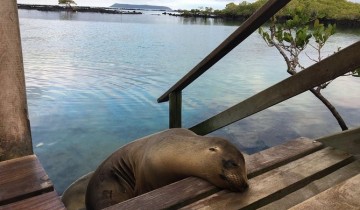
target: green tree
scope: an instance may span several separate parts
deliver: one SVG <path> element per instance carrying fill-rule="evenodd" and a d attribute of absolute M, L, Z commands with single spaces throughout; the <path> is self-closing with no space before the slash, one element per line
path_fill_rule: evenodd
<path fill-rule="evenodd" d="M 279 16 L 287 16 L 289 10 L 293 10 L 296 8 L 302 7 L 305 13 L 323 19 L 321 18 L 336 20 L 360 20 L 360 4 L 352 2 L 345 0 L 292 0 L 286 7 L 280 11 Z M 226 16 L 231 17 L 248 16 L 252 14 L 267 2 L 267 0 L 258 0 L 252 3 L 244 1 L 239 4 L 230 3 L 226 5 L 225 9 L 222 10 L 222 14 Z"/>
<path fill-rule="evenodd" d="M 238 12 L 237 5 L 233 3 L 228 3 L 230 4 L 227 4 L 224 10 L 224 14 L 227 16 L 234 17 L 238 15 L 237 12 Z"/>
<path fill-rule="evenodd" d="M 205 8 L 202 12 L 205 17 L 209 17 L 213 12 L 213 8 L 211 7 L 205 7 Z"/>
<path fill-rule="evenodd" d="M 72 8 L 71 4 L 72 5 L 77 5 L 75 1 L 71 0 L 59 0 L 58 3 L 59 4 L 65 4 L 68 8 Z"/>
<path fill-rule="evenodd" d="M 200 14 L 200 10 L 198 9 L 191 9 L 190 12 L 192 15 L 193 16 L 198 16 Z"/>
<path fill-rule="evenodd" d="M 331 35 L 332 36 L 335 32 L 335 25 L 330 24 L 326 26 L 320 23 L 318 19 L 313 20 L 311 16 L 315 15 L 304 12 L 304 7 L 298 7 L 292 11 L 288 11 L 292 17 L 284 22 L 277 21 L 277 17 L 272 17 L 268 32 L 262 28 L 259 29 L 259 33 L 270 47 L 275 47 L 285 60 L 287 67 L 287 71 L 290 75 L 294 75 L 304 69 L 299 59 L 299 55 L 304 51 L 307 46 L 313 47 L 317 52 L 317 58 L 312 58 L 307 55 L 312 61 L 318 62 L 322 60 L 321 51 L 323 47 Z M 336 109 L 321 93 L 322 90 L 328 86 L 330 82 L 328 82 L 311 89 L 310 90 L 331 112 L 338 122 L 343 131 L 348 129 L 346 124 Z M 309 43 L 312 38 L 315 44 Z M 312 26 L 311 30 L 308 28 Z"/>

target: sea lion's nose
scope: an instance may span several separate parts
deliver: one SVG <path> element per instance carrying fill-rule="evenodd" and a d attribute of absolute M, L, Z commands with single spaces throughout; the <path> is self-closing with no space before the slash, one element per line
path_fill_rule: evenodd
<path fill-rule="evenodd" d="M 249 186 L 247 182 L 245 182 L 239 189 L 240 192 L 242 192 L 246 191 L 249 187 Z"/>

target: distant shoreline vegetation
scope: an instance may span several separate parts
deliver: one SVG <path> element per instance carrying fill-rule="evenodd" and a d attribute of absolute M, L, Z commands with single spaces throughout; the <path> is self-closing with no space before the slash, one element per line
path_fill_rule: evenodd
<path fill-rule="evenodd" d="M 310 16 L 318 18 L 322 23 L 335 23 L 338 25 L 353 27 L 360 27 L 360 4 L 347 1 L 348 0 L 293 0 L 277 14 L 279 19 L 285 20 L 289 18 L 292 10 L 300 9 Z M 236 20 L 245 20 L 253 14 L 258 9 L 265 4 L 268 0 L 258 0 L 253 3 L 243 2 L 238 4 L 230 3 L 226 5 L 225 9 L 219 10 L 214 10 L 210 7 L 200 7 L 199 9 L 183 10 L 177 10 L 177 14 L 168 13 L 169 15 L 187 17 L 214 18 L 218 18 Z"/>
<path fill-rule="evenodd" d="M 253 3 L 243 2 L 238 4 L 232 3 L 227 4 L 225 8 L 221 10 L 214 10 L 210 7 L 201 7 L 197 9 L 185 10 L 178 10 L 172 11 L 170 7 L 147 5 L 119 4 L 115 4 L 110 7 L 86 7 L 80 6 L 68 7 L 60 5 L 40 5 L 18 4 L 18 9 L 27 9 L 43 11 L 65 11 L 88 12 L 92 12 L 114 14 L 142 14 L 141 10 L 148 11 L 162 11 L 164 15 L 179 16 L 189 18 L 217 18 L 227 20 L 232 20 L 243 21 L 250 17 L 253 13 L 267 2 L 267 0 L 258 0 Z M 297 9 L 301 9 L 308 14 L 319 19 L 322 23 L 329 24 L 337 24 L 338 26 L 353 27 L 360 27 L 360 4 L 347 1 L 348 0 L 292 0 L 289 4 L 278 13 L 278 19 L 283 20 L 289 19 L 291 10 Z"/>
<path fill-rule="evenodd" d="M 36 10 L 41 11 L 61 11 L 82 12 L 92 12 L 96 13 L 117 14 L 142 14 L 142 12 L 134 11 L 136 10 L 130 11 L 126 10 L 126 11 L 115 8 L 107 7 L 93 7 L 77 6 L 71 7 L 60 5 L 44 5 L 22 4 L 18 4 L 18 9 Z"/>
<path fill-rule="evenodd" d="M 44 11 L 60 11 L 83 12 L 93 12 L 97 13 L 120 14 L 141 14 L 143 13 L 138 11 L 159 11 L 163 12 L 172 11 L 172 9 L 168 7 L 162 6 L 146 5 L 124 4 L 120 4 L 116 3 L 109 7 L 100 7 L 78 6 L 71 6 L 70 4 L 48 5 L 26 4 L 18 4 L 18 8 L 21 9 L 33 10 Z"/>
<path fill-rule="evenodd" d="M 149 5 L 145 5 L 127 4 L 122 4 L 116 3 L 112 5 L 111 8 L 117 8 L 127 10 L 139 10 L 156 11 L 172 11 L 172 9 L 168 7 L 164 6 Z"/>

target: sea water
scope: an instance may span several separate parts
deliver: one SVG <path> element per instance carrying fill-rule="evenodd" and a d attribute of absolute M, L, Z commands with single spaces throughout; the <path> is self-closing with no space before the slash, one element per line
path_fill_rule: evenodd
<path fill-rule="evenodd" d="M 168 128 L 168 103 L 158 104 L 155 100 L 206 56 L 242 23 L 210 19 L 198 19 L 167 16 L 152 11 L 141 15 L 123 15 L 88 13 L 50 12 L 19 10 L 21 32 L 29 111 L 32 135 L 35 152 L 60 194 L 73 181 L 84 174 L 95 169 L 107 156 L 123 145 L 136 139 Z M 257 32 L 255 32 L 201 77 L 183 91 L 183 127 L 190 127 L 232 106 L 288 77 L 284 60 L 276 50 L 268 47 Z M 253 153 L 301 136 L 314 138 L 339 132 L 340 128 L 330 112 L 310 93 L 304 93 L 298 96 L 210 134 L 224 137 L 232 141 L 240 149 L 248 153 Z M 336 107 L 350 128 L 360 126 L 360 93 L 360 78 L 348 77 L 340 77 L 322 92 Z M 330 38 L 324 50 L 323 56 L 331 54 L 339 47 L 345 47 L 360 40 L 360 30 L 339 30 L 337 34 Z M 313 63 L 303 54 L 303 65 L 308 66 Z M 311 56 L 316 56 L 316 51 L 310 50 L 306 53 Z"/>

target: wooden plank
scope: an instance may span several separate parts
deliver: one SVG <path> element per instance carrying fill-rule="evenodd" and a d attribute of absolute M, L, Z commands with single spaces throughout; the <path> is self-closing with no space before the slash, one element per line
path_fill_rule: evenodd
<path fill-rule="evenodd" d="M 9 204 L 4 206 L 0 206 L 0 210 L 52 210 L 64 210 L 66 209 L 55 191 L 54 191 L 43 194 L 30 198 L 17 202 Z"/>
<path fill-rule="evenodd" d="M 0 13 L 0 161 L 6 160 L 27 155 L 33 154 L 30 130 L 30 123 L 29 125 L 26 97 L 25 80 L 22 55 L 21 46 L 19 24 L 17 6 L 16 1 L 12 0 L 1 0 Z"/>
<path fill-rule="evenodd" d="M 169 128 L 181 128 L 182 126 L 182 95 L 181 91 L 179 92 L 174 92 L 170 94 L 169 109 Z"/>
<path fill-rule="evenodd" d="M 265 206 L 260 208 L 260 210 L 274 210 L 272 209 L 281 210 L 286 210 L 324 191 L 352 177 L 360 173 L 360 161 L 356 161 L 351 163 L 320 179 L 316 180 L 302 188 L 294 192 L 289 194 L 284 197 Z"/>
<path fill-rule="evenodd" d="M 158 99 L 158 103 L 164 102 L 169 100 L 170 93 L 175 92 L 179 92 L 181 91 L 190 84 L 221 59 L 234 48 L 247 38 L 250 35 L 274 15 L 291 0 L 269 0 L 265 5 L 258 10 L 250 17 L 234 32 L 226 39 L 214 50 L 180 80 Z"/>
<path fill-rule="evenodd" d="M 35 155 L 32 155 L 24 157 L 1 162 L 0 163 L 0 205 L 3 205 L 40 194 L 45 192 L 49 192 L 54 190 L 53 185 L 40 163 Z"/>
<path fill-rule="evenodd" d="M 256 176 L 288 163 L 292 161 L 300 158 L 319 150 L 323 148 L 323 145 L 319 142 L 314 141 L 304 137 L 299 138 L 274 147 L 261 151 L 250 156 L 246 160 L 248 171 L 248 177 L 249 179 Z"/>
<path fill-rule="evenodd" d="M 250 187 L 245 193 L 235 193 L 224 190 L 204 199 L 184 207 L 184 209 L 254 209 L 259 208 L 292 192 L 301 188 L 316 179 L 320 178 L 353 161 L 353 157 L 348 154 L 331 148 L 326 148 L 319 151 L 292 162 L 288 164 L 272 170 L 249 180 Z"/>
<path fill-rule="evenodd" d="M 358 128 L 357 128 L 341 132 L 328 136 L 319 138 L 315 140 L 321 142 L 327 146 L 328 146 L 339 149 L 340 150 L 348 152 L 354 155 L 360 156 L 360 127 Z"/>
<path fill-rule="evenodd" d="M 332 209 L 345 210 L 343 209 L 349 210 L 353 209 L 354 210 L 358 210 L 360 207 L 360 173 L 352 178 L 347 180 L 346 181 L 331 188 L 297 205 L 289 209 L 293 210 L 312 209 Z"/>
<path fill-rule="evenodd" d="M 360 61 L 358 52 L 360 52 L 360 40 L 354 44 L 340 51 L 296 74 L 255 95 L 224 111 L 194 126 L 189 129 L 200 135 L 204 135 L 230 124 L 251 115 L 261 111 L 274 105 L 290 98 L 335 78 L 355 69 L 360 66 Z"/>
<path fill-rule="evenodd" d="M 149 209 L 178 208 L 205 197 L 220 190 L 206 181 L 194 177 L 190 177 L 185 179 L 163 187 L 129 200 L 108 208 L 109 209 L 141 209 L 145 207 Z M 299 158 L 322 148 L 322 144 L 318 142 L 314 142 L 305 138 L 300 138 L 289 142 L 288 142 L 249 156 L 245 156 L 248 170 L 248 176 L 252 177 L 265 172 L 271 169 L 275 166 L 279 166 L 287 163 L 294 159 Z"/>
<path fill-rule="evenodd" d="M 158 189 L 129 200 L 123 202 L 109 207 L 105 210 L 128 209 L 163 209 L 170 208 L 177 209 L 180 201 L 183 206 L 185 202 L 187 204 L 192 201 L 200 199 L 220 190 L 215 187 L 215 186 L 201 179 L 193 177 L 189 177 L 183 181 L 176 182 Z"/>

